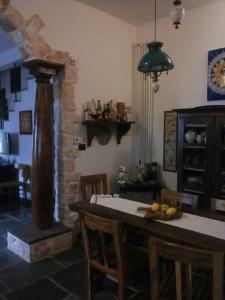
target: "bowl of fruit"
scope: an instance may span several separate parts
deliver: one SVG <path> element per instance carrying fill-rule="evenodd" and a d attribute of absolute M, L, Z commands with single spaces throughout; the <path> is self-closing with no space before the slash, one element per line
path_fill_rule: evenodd
<path fill-rule="evenodd" d="M 181 203 L 176 201 L 172 202 L 153 202 L 151 206 L 148 208 L 140 207 L 139 206 L 138 211 L 143 211 L 144 213 L 144 217 L 149 219 L 153 219 L 170 220 L 179 218 L 182 216 Z"/>

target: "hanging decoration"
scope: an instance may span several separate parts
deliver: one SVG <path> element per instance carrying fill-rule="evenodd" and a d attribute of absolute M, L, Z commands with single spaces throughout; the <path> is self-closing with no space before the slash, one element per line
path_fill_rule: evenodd
<path fill-rule="evenodd" d="M 177 29 L 181 26 L 181 22 L 182 18 L 185 14 L 185 10 L 182 6 L 181 8 L 182 1 L 180 0 L 176 0 L 174 1 L 173 2 L 174 6 L 170 11 L 170 16 L 173 22 L 173 24 L 175 28 L 176 29 Z"/>

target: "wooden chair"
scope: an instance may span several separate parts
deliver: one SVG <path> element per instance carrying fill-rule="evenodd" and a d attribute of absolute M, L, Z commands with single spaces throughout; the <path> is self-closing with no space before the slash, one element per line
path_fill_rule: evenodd
<path fill-rule="evenodd" d="M 21 180 L 19 177 L 19 192 L 23 194 L 23 197 L 26 201 L 28 198 L 27 196 L 28 192 L 31 192 L 31 166 L 29 165 L 22 165 L 20 166 L 21 170 Z"/>
<path fill-rule="evenodd" d="M 203 250 L 185 246 L 179 244 L 171 243 L 165 241 L 154 237 L 150 237 L 149 241 L 151 290 L 151 300 L 168 299 L 175 299 L 179 300 L 186 299 L 190 300 L 193 299 L 202 299 L 223 300 L 223 282 L 224 260 L 224 252 L 215 252 Z M 175 276 L 171 276 L 171 274 L 162 280 L 160 286 L 159 257 L 163 257 L 171 260 L 175 262 Z M 201 273 L 197 273 L 193 277 L 192 266 L 196 266 L 202 268 L 212 270 L 212 291 L 210 291 L 210 284 L 206 281 L 208 277 L 202 278 Z M 183 275 L 186 274 L 186 282 L 183 281 Z M 173 277 L 175 280 L 175 284 L 173 284 Z M 180 268 L 184 265 L 185 269 Z"/>
<path fill-rule="evenodd" d="M 118 299 L 123 300 L 127 299 L 127 288 L 126 281 L 128 274 L 135 271 L 142 266 L 145 266 L 147 262 L 147 258 L 140 249 L 127 245 L 126 248 L 122 240 L 122 226 L 120 221 L 108 219 L 85 212 L 81 212 L 81 220 L 83 243 L 86 256 L 88 280 L 88 300 L 93 299 L 93 289 L 92 270 L 98 270 L 103 274 L 109 276 L 118 282 Z M 107 239 L 103 239 L 103 235 L 107 235 Z M 134 296 L 138 294 L 136 290 L 132 296 Z M 93 233 L 97 234 L 96 235 L 94 240 Z"/>
<path fill-rule="evenodd" d="M 81 188 L 81 192 L 82 200 L 87 201 L 89 201 L 92 194 L 107 194 L 107 189 L 108 191 L 107 184 L 107 175 L 105 174 L 99 174 L 95 175 L 81 176 L 80 181 Z"/>
<path fill-rule="evenodd" d="M 178 192 L 166 189 L 162 189 L 161 192 L 161 201 L 167 201 L 165 200 L 172 201 L 180 201 L 186 203 L 191 203 L 193 209 L 197 209 L 198 205 L 198 195 L 189 194 L 185 193 Z"/>
<path fill-rule="evenodd" d="M 24 199 L 27 200 L 27 192 L 30 191 L 31 179 L 31 166 L 22 164 L 18 164 L 18 168 L 14 168 L 16 173 L 15 174 L 14 178 L 12 178 L 6 181 L 0 183 L 0 195 L 3 197 L 7 198 L 9 207 L 12 208 L 14 199 L 15 200 L 19 200 L 21 193 L 23 193 Z M 22 175 L 20 180 L 20 172 L 21 170 Z"/>
<path fill-rule="evenodd" d="M 7 200 L 7 204 L 9 208 L 12 208 L 15 201 L 18 200 L 19 196 L 18 189 L 19 191 L 18 176 L 18 170 L 13 166 L 15 165 L 10 165 L 6 167 L 3 174 L 1 175 L 4 175 L 4 180 L 0 182 L 0 196 L 1 200 Z"/>

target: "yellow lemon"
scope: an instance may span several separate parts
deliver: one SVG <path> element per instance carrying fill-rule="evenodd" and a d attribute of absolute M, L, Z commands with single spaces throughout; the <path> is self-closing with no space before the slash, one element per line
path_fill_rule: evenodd
<path fill-rule="evenodd" d="M 171 216 L 175 214 L 177 210 L 175 209 L 177 208 L 171 207 L 166 210 L 166 214 L 167 216 Z"/>
<path fill-rule="evenodd" d="M 159 203 L 153 203 L 151 207 L 151 209 L 154 213 L 155 212 L 159 211 L 160 207 Z"/>
<path fill-rule="evenodd" d="M 166 212 L 169 207 L 167 204 L 161 204 L 161 212 Z"/>

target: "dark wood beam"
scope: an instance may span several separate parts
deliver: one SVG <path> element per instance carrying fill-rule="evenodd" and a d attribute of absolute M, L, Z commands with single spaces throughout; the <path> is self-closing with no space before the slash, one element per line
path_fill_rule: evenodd
<path fill-rule="evenodd" d="M 37 84 L 34 118 L 33 145 L 32 172 L 32 222 L 35 227 L 42 230 L 50 228 L 53 224 L 54 216 L 53 217 L 54 207 L 54 146 L 53 123 L 53 87 L 50 81 L 51 77 L 56 74 L 57 70 L 63 66 L 36 59 L 25 62 L 27 63 L 23 64 L 29 69 L 31 74 L 35 76 Z"/>

